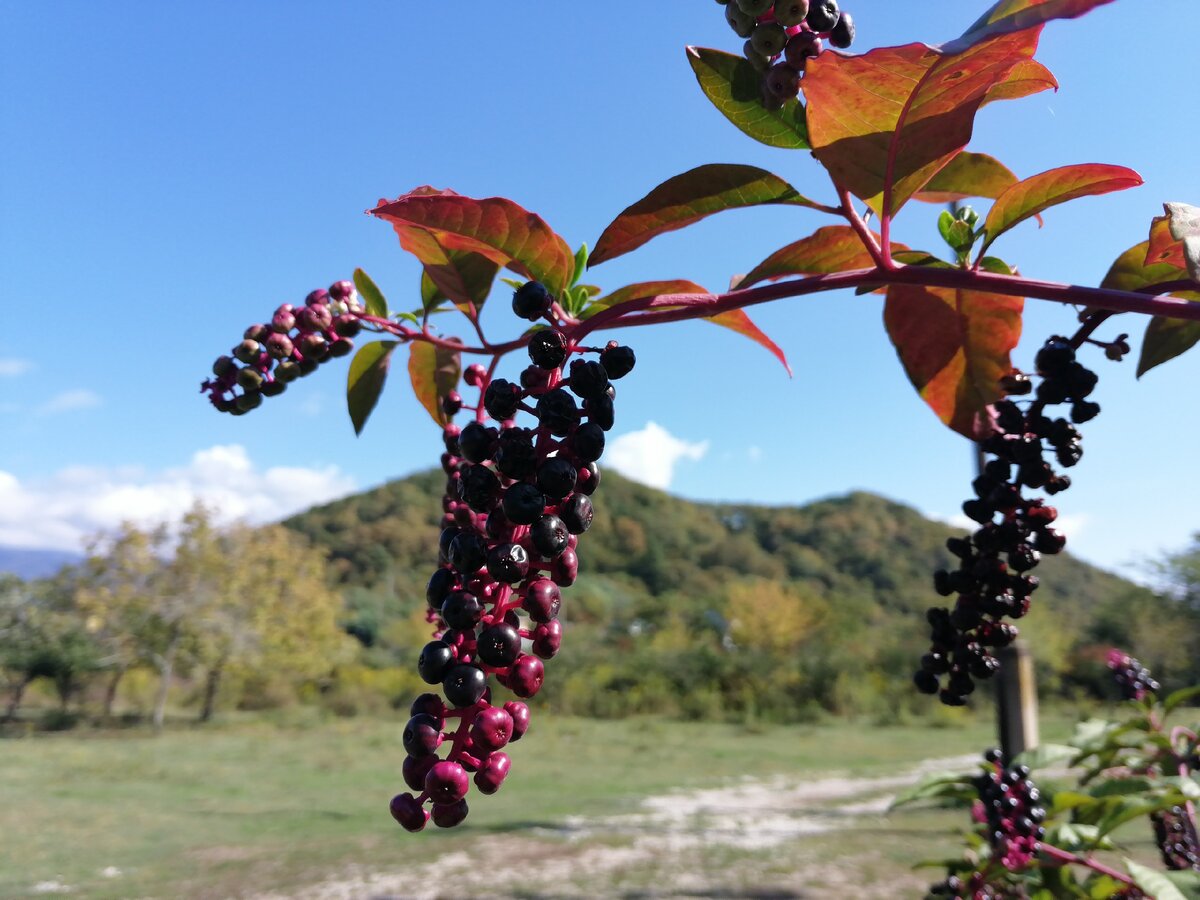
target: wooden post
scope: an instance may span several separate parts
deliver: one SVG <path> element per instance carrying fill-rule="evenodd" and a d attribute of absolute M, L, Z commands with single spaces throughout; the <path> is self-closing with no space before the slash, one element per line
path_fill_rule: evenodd
<path fill-rule="evenodd" d="M 1007 647 L 998 650 L 997 655 L 1001 665 L 997 678 L 997 710 L 1000 744 L 1007 765 L 1023 751 L 1035 748 L 1039 744 L 1037 698 L 1032 657 L 1024 641 L 1018 640 Z"/>

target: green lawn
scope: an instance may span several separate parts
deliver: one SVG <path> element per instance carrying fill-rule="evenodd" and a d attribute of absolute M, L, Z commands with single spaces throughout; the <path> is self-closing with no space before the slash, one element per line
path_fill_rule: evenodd
<path fill-rule="evenodd" d="M 386 810 L 391 794 L 404 789 L 400 774 L 402 721 L 340 720 L 292 728 L 254 721 L 200 729 L 182 727 L 157 737 L 142 732 L 70 733 L 0 741 L 0 897 L 27 897 L 40 882 L 69 885 L 72 897 L 227 897 L 272 890 L 283 894 L 338 873 L 405 868 L 439 854 L 494 842 L 519 841 L 524 853 L 560 854 L 567 860 L 587 847 L 558 829 L 566 818 L 627 815 L 646 794 L 717 785 L 748 776 L 882 775 L 929 758 L 975 753 L 994 741 L 990 721 L 949 728 L 855 726 L 845 723 L 745 730 L 731 725 L 638 720 L 606 722 L 537 716 L 528 735 L 512 749 L 513 769 L 504 787 L 493 798 L 471 793 L 472 814 L 460 829 L 408 835 L 392 822 Z M 698 854 L 699 862 L 728 880 L 785 883 L 798 858 L 828 869 L 833 881 L 841 859 L 858 859 L 879 883 L 905 875 L 914 858 L 954 847 L 944 832 L 958 820 L 946 812 L 917 810 L 883 820 L 875 815 L 848 833 L 829 832 L 783 844 L 766 855 L 751 848 Z M 640 882 L 666 878 L 655 866 L 636 860 L 598 890 L 637 891 Z M 1062 736 L 1068 725 L 1061 721 L 1043 727 L 1048 741 Z M 599 839 L 619 846 L 627 841 L 619 832 Z"/>

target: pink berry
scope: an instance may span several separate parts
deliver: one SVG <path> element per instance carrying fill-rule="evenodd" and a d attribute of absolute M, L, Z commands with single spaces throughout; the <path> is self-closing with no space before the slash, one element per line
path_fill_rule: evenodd
<path fill-rule="evenodd" d="M 507 754 L 500 752 L 494 752 L 489 757 L 486 763 L 474 777 L 474 783 L 481 793 L 492 794 L 497 791 L 509 772 L 511 761 Z"/>
<path fill-rule="evenodd" d="M 509 713 L 513 720 L 513 728 L 510 743 L 518 740 L 527 732 L 530 721 L 530 711 L 527 705 L 518 701 L 510 701 L 505 703 L 503 708 Z"/>
<path fill-rule="evenodd" d="M 520 656 L 510 669 L 507 680 L 508 686 L 518 697 L 527 698 L 534 696 L 540 688 L 544 679 L 544 666 L 541 660 L 534 656 Z"/>
<path fill-rule="evenodd" d="M 390 806 L 391 815 L 402 827 L 411 832 L 417 832 L 423 829 L 429 818 L 429 814 L 411 793 L 404 793 L 395 796 L 391 801 Z"/>
<path fill-rule="evenodd" d="M 444 760 L 435 764 L 427 774 L 424 787 L 435 803 L 449 804 L 459 801 L 466 795 L 469 783 L 467 774 L 459 763 Z"/>
<path fill-rule="evenodd" d="M 402 775 L 406 784 L 415 791 L 424 791 L 424 783 L 430 769 L 440 761 L 436 755 L 419 757 L 406 757 L 402 766 Z"/>
<path fill-rule="evenodd" d="M 328 292 L 330 297 L 337 301 L 343 301 L 348 299 L 354 294 L 355 290 L 354 284 L 350 281 L 346 280 L 340 280 L 331 285 Z"/>
<path fill-rule="evenodd" d="M 464 798 L 448 804 L 434 803 L 431 812 L 431 818 L 438 827 L 446 828 L 453 827 L 461 823 L 466 817 L 468 813 L 468 806 Z"/>
<path fill-rule="evenodd" d="M 481 711 L 476 717 L 470 733 L 471 738 L 477 746 L 489 751 L 499 750 L 508 743 L 514 730 L 513 716 L 503 708 L 490 707 Z"/>
<path fill-rule="evenodd" d="M 463 379 L 468 386 L 477 387 L 483 384 L 486 377 L 486 370 L 481 364 L 473 364 L 468 366 L 464 372 Z"/>
<path fill-rule="evenodd" d="M 561 646 L 562 628 L 560 621 L 556 619 L 547 623 L 539 624 L 534 631 L 532 637 L 532 648 L 534 653 L 543 659 L 549 659 L 556 655 Z"/>

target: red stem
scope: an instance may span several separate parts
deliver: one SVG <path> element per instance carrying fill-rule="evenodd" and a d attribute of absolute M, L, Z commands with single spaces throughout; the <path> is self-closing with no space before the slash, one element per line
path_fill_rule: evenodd
<path fill-rule="evenodd" d="M 1108 876 L 1124 884 L 1136 887 L 1136 883 L 1130 876 L 1113 869 L 1089 856 L 1083 857 L 1042 842 L 1039 849 L 1041 853 L 1066 865 L 1081 865 L 1094 871 Z"/>

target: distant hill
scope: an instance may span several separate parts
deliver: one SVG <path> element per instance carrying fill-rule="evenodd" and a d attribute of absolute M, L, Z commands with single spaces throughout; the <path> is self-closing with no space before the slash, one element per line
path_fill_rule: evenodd
<path fill-rule="evenodd" d="M 24 580 L 47 577 L 56 573 L 62 566 L 76 564 L 83 560 L 83 555 L 66 551 L 23 548 L 0 546 L 0 573 L 11 573 Z"/>
<path fill-rule="evenodd" d="M 596 521 L 579 543 L 580 579 L 564 596 L 563 617 L 572 630 L 552 668 L 569 671 L 546 682 L 563 708 L 595 714 L 619 714 L 632 704 L 646 710 L 675 707 L 681 714 L 712 715 L 713 708 L 679 709 L 680 703 L 762 709 L 781 705 L 769 686 L 777 681 L 781 694 L 800 690 L 814 706 L 837 711 L 880 711 L 911 703 L 910 675 L 929 642 L 924 610 L 946 602 L 931 590 L 931 572 L 951 562 L 944 540 L 963 531 L 928 519 L 910 507 L 861 491 L 796 507 L 690 502 L 606 472 L 595 496 Z M 426 472 L 309 510 L 284 522 L 331 552 L 337 578 L 345 588 L 356 635 L 386 645 L 388 623 L 422 607 L 425 582 L 434 569 L 443 475 Z M 1143 588 L 1064 554 L 1043 560 L 1034 613 L 1018 624 L 1037 649 L 1044 686 L 1068 692 L 1098 681 L 1099 648 L 1115 644 L 1143 654 L 1167 679 L 1192 677 L 1196 661 L 1173 657 L 1168 633 L 1185 627 L 1197 634 L 1197 622 L 1179 620 L 1169 603 Z M 602 708 L 593 688 L 597 678 L 608 685 L 613 709 Z M 758 684 L 760 695 L 744 696 L 749 684 Z M 398 657 L 413 649 L 394 647 Z"/>

